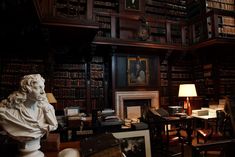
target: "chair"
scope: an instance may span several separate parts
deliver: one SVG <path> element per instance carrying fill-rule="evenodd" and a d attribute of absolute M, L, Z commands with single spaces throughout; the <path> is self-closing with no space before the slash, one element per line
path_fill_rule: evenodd
<path fill-rule="evenodd" d="M 164 155 L 162 156 L 179 156 L 183 157 L 184 155 L 184 145 L 185 141 L 183 136 L 181 136 L 181 123 L 175 119 L 173 118 L 180 118 L 178 117 L 170 117 L 167 111 L 160 108 L 161 109 L 155 110 L 150 112 L 149 123 L 149 127 L 151 134 L 151 139 L 154 139 L 153 143 L 155 143 L 157 148 L 159 148 L 160 152 L 158 152 Z"/>
<path fill-rule="evenodd" d="M 161 135 L 162 144 L 163 152 L 165 149 L 166 155 L 167 156 L 179 156 L 184 157 L 184 144 L 186 140 L 183 136 L 182 137 L 180 132 L 181 130 L 181 125 L 178 123 L 174 123 L 176 124 L 170 124 L 170 128 L 169 129 L 169 124 L 166 124 L 164 127 L 165 130 L 164 131 Z M 174 149 L 171 149 L 172 148 Z"/>
<path fill-rule="evenodd" d="M 215 123 L 211 123 L 207 129 L 198 129 L 197 132 L 197 143 L 200 143 L 201 138 L 203 141 L 203 143 L 205 143 L 209 140 L 216 140 L 225 139 L 231 137 L 232 131 L 230 117 L 231 116 L 222 110 L 217 110 L 216 113 L 216 118 Z"/>

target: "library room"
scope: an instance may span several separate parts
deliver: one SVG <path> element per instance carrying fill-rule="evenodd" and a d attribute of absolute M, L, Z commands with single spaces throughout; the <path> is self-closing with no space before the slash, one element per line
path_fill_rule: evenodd
<path fill-rule="evenodd" d="M 0 59 L 0 156 L 7 157 L 168 157 L 174 156 L 189 157 L 232 157 L 235 152 L 235 13 L 235 5 L 234 0 L 50 0 L 2 0 L 0 4 L 1 23 L 0 36 L 1 40 Z"/>

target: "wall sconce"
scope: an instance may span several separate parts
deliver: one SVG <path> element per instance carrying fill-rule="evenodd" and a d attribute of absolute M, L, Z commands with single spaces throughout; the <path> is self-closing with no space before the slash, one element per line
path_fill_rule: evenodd
<path fill-rule="evenodd" d="M 189 97 L 195 97 L 197 96 L 196 87 L 195 89 L 195 84 L 182 84 L 179 86 L 179 90 L 178 97 L 186 97 L 187 114 L 190 116 L 192 113 L 192 109 L 189 101 Z"/>

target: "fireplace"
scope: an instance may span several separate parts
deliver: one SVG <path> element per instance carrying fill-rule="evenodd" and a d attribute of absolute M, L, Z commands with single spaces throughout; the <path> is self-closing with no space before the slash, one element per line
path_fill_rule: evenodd
<path fill-rule="evenodd" d="M 159 108 L 159 91 L 117 91 L 115 94 L 115 109 L 117 116 L 118 116 L 122 119 L 125 119 L 124 114 L 124 101 L 127 100 L 142 100 L 146 99 L 147 100 L 151 100 L 151 105 L 149 105 L 153 108 Z"/>

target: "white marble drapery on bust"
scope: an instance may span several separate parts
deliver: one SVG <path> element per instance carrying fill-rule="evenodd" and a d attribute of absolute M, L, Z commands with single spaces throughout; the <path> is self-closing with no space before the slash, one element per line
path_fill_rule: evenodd
<path fill-rule="evenodd" d="M 0 124 L 10 137 L 17 140 L 21 143 L 20 147 L 21 157 L 29 157 L 33 156 L 42 157 L 44 156 L 42 152 L 38 151 L 40 147 L 40 138 L 49 132 L 57 129 L 58 125 L 57 119 L 56 119 L 54 107 L 48 103 L 44 89 L 44 84 L 45 80 L 41 76 L 40 74 L 33 74 L 29 75 L 25 75 L 22 79 L 20 83 L 20 90 L 16 91 L 9 95 L 7 99 L 1 101 L 0 106 Z"/>
<path fill-rule="evenodd" d="M 57 127 L 57 122 L 54 109 L 52 105 L 45 101 L 43 101 L 38 103 L 38 112 L 36 116 L 35 117 L 31 115 L 23 104 L 19 104 L 13 108 L 5 107 L 4 106 L 0 107 L 0 115 L 1 123 L 5 131 L 10 135 L 16 138 L 22 137 L 37 138 L 41 137 L 46 133 L 44 129 L 47 129 L 47 131 L 52 131 L 56 129 Z"/>

